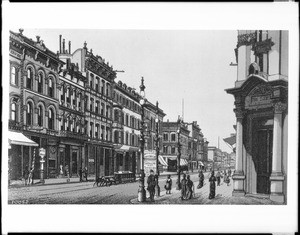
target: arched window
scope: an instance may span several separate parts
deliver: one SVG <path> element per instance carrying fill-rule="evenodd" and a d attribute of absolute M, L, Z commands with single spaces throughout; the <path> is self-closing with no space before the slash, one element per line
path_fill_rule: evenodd
<path fill-rule="evenodd" d="M 175 154 L 176 152 L 176 147 L 174 146 L 172 146 L 171 150 L 171 154 Z"/>
<path fill-rule="evenodd" d="M 107 83 L 106 90 L 106 94 L 109 98 L 111 95 L 111 88 L 109 87 L 111 87 L 109 83 Z"/>
<path fill-rule="evenodd" d="M 42 73 L 39 73 L 38 78 L 38 91 L 39 93 L 43 93 L 43 82 L 44 78 Z"/>
<path fill-rule="evenodd" d="M 16 103 L 12 103 L 11 106 L 11 120 L 16 121 L 17 117 L 16 112 Z"/>
<path fill-rule="evenodd" d="M 105 82 L 103 79 L 101 82 L 101 94 L 104 94 L 105 88 Z"/>
<path fill-rule="evenodd" d="M 16 68 L 13 66 L 11 68 L 11 84 L 16 85 L 18 85 L 18 81 Z"/>
<path fill-rule="evenodd" d="M 31 89 L 32 89 L 33 74 L 33 72 L 32 68 L 29 67 L 27 70 L 27 75 L 26 88 Z"/>
<path fill-rule="evenodd" d="M 54 97 L 54 89 L 53 78 L 49 78 L 48 87 L 48 96 L 53 97 Z"/>
<path fill-rule="evenodd" d="M 176 141 L 176 134 L 175 133 L 171 133 L 171 141 L 174 142 Z"/>
<path fill-rule="evenodd" d="M 54 113 L 52 109 L 49 109 L 48 120 L 48 128 L 52 130 L 54 129 Z"/>
<path fill-rule="evenodd" d="M 33 123 L 33 108 L 31 103 L 29 103 L 27 104 L 27 108 L 26 123 L 28 125 L 32 125 Z"/>
<path fill-rule="evenodd" d="M 43 126 L 43 108 L 40 104 L 38 107 L 38 124 L 39 126 Z"/>

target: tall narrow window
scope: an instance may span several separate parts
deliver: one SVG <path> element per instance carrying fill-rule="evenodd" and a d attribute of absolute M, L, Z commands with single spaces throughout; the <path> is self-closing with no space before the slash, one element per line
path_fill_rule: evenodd
<path fill-rule="evenodd" d="M 93 134 L 93 123 L 91 121 L 90 126 L 90 137 L 93 138 L 94 137 Z"/>
<path fill-rule="evenodd" d="M 105 105 L 104 103 L 101 103 L 101 115 L 104 115 Z"/>
<path fill-rule="evenodd" d="M 38 106 L 38 124 L 39 126 L 43 126 L 43 108 L 40 104 L 40 106 Z"/>
<path fill-rule="evenodd" d="M 16 85 L 18 85 L 18 81 L 16 69 L 13 65 L 11 68 L 11 84 Z"/>
<path fill-rule="evenodd" d="M 67 100 L 65 101 L 68 103 L 70 103 L 70 90 L 71 89 L 67 88 L 66 95 Z"/>
<path fill-rule="evenodd" d="M 114 142 L 115 144 L 119 144 L 119 133 L 120 132 L 116 131 L 114 133 Z"/>
<path fill-rule="evenodd" d="M 105 88 L 105 82 L 103 79 L 101 82 L 101 94 L 105 95 L 104 94 Z"/>
<path fill-rule="evenodd" d="M 110 141 L 110 128 L 108 127 L 106 127 L 106 141 Z"/>
<path fill-rule="evenodd" d="M 27 71 L 27 75 L 26 88 L 31 89 L 32 89 L 33 72 L 32 68 L 28 68 Z"/>
<path fill-rule="evenodd" d="M 105 134 L 105 128 L 102 124 L 101 126 L 101 138 L 103 141 Z"/>
<path fill-rule="evenodd" d="M 94 76 L 92 73 L 90 76 L 90 88 L 93 89 L 94 89 L 93 85 L 94 81 Z"/>
<path fill-rule="evenodd" d="M 43 93 L 43 82 L 44 78 L 42 73 L 39 73 L 38 78 L 38 91 L 39 93 Z"/>
<path fill-rule="evenodd" d="M 106 90 L 106 94 L 109 98 L 111 95 L 111 88 L 109 87 L 111 87 L 109 83 L 107 83 Z"/>
<path fill-rule="evenodd" d="M 54 89 L 53 84 L 54 86 L 53 81 L 53 79 L 51 78 L 49 78 L 48 87 L 48 94 L 50 97 L 54 97 Z"/>
<path fill-rule="evenodd" d="M 90 111 L 93 112 L 94 112 L 93 105 L 94 107 L 94 101 L 92 97 L 90 100 Z"/>
<path fill-rule="evenodd" d="M 27 111 L 26 124 L 28 125 L 32 125 L 33 123 L 33 108 L 31 103 L 28 103 L 27 106 Z"/>
<path fill-rule="evenodd" d="M 11 106 L 11 120 L 16 121 L 16 103 L 12 103 Z"/>
<path fill-rule="evenodd" d="M 99 77 L 96 77 L 95 84 L 95 89 L 98 93 L 99 91 Z"/>
<path fill-rule="evenodd" d="M 96 124 L 95 137 L 96 138 L 98 139 L 99 137 L 99 124 Z"/>
<path fill-rule="evenodd" d="M 98 113 L 99 111 L 99 101 L 96 101 L 95 112 Z"/>
<path fill-rule="evenodd" d="M 52 109 L 49 109 L 48 120 L 48 127 L 49 129 L 54 130 L 54 113 Z"/>

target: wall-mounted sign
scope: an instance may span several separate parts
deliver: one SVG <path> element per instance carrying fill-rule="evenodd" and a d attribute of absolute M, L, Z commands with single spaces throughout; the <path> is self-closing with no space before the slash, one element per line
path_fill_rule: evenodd
<path fill-rule="evenodd" d="M 40 148 L 39 151 L 39 155 L 41 156 L 45 156 L 46 154 L 46 152 L 44 148 Z"/>

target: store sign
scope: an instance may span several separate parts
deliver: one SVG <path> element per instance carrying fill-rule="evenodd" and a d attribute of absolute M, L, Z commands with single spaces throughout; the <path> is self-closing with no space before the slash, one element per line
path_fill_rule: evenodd
<path fill-rule="evenodd" d="M 150 175 L 150 170 L 154 170 L 152 171 L 156 172 L 156 156 L 155 151 L 145 151 L 144 154 L 144 171 L 146 175 L 146 176 Z"/>
<path fill-rule="evenodd" d="M 92 162 L 93 164 L 94 160 L 95 159 L 90 159 L 89 157 L 88 162 Z"/>
<path fill-rule="evenodd" d="M 46 152 L 44 148 L 40 148 L 39 151 L 39 155 L 41 156 L 45 156 L 46 154 Z"/>

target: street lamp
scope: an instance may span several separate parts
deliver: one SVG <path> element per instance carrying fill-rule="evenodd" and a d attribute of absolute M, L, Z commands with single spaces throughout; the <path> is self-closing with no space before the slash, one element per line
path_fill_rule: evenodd
<path fill-rule="evenodd" d="M 160 196 L 160 189 L 158 179 L 159 181 L 159 167 L 158 165 L 159 161 L 158 157 L 159 159 L 159 126 L 158 111 L 159 113 L 158 106 L 158 100 L 156 103 L 156 114 L 157 116 L 155 120 L 156 124 L 156 136 L 155 140 L 156 146 L 156 177 L 155 194 L 156 196 Z"/>
<path fill-rule="evenodd" d="M 177 172 L 178 176 L 177 183 L 177 188 L 175 189 L 180 190 L 181 190 L 180 179 L 180 166 L 181 150 L 180 136 L 181 132 L 181 127 L 180 123 L 181 125 L 180 119 L 178 119 L 178 128 L 177 133 L 178 147 L 177 164 Z"/>
<path fill-rule="evenodd" d="M 141 134 L 140 145 L 141 161 L 141 165 L 140 176 L 138 194 L 138 201 L 141 202 L 145 202 L 146 200 L 146 193 L 144 183 L 145 178 L 144 167 L 144 153 L 145 139 L 144 132 L 145 124 L 144 115 L 145 95 L 145 91 L 144 78 L 142 77 L 141 81 L 140 90 L 141 100 L 140 98 L 141 112 Z"/>

